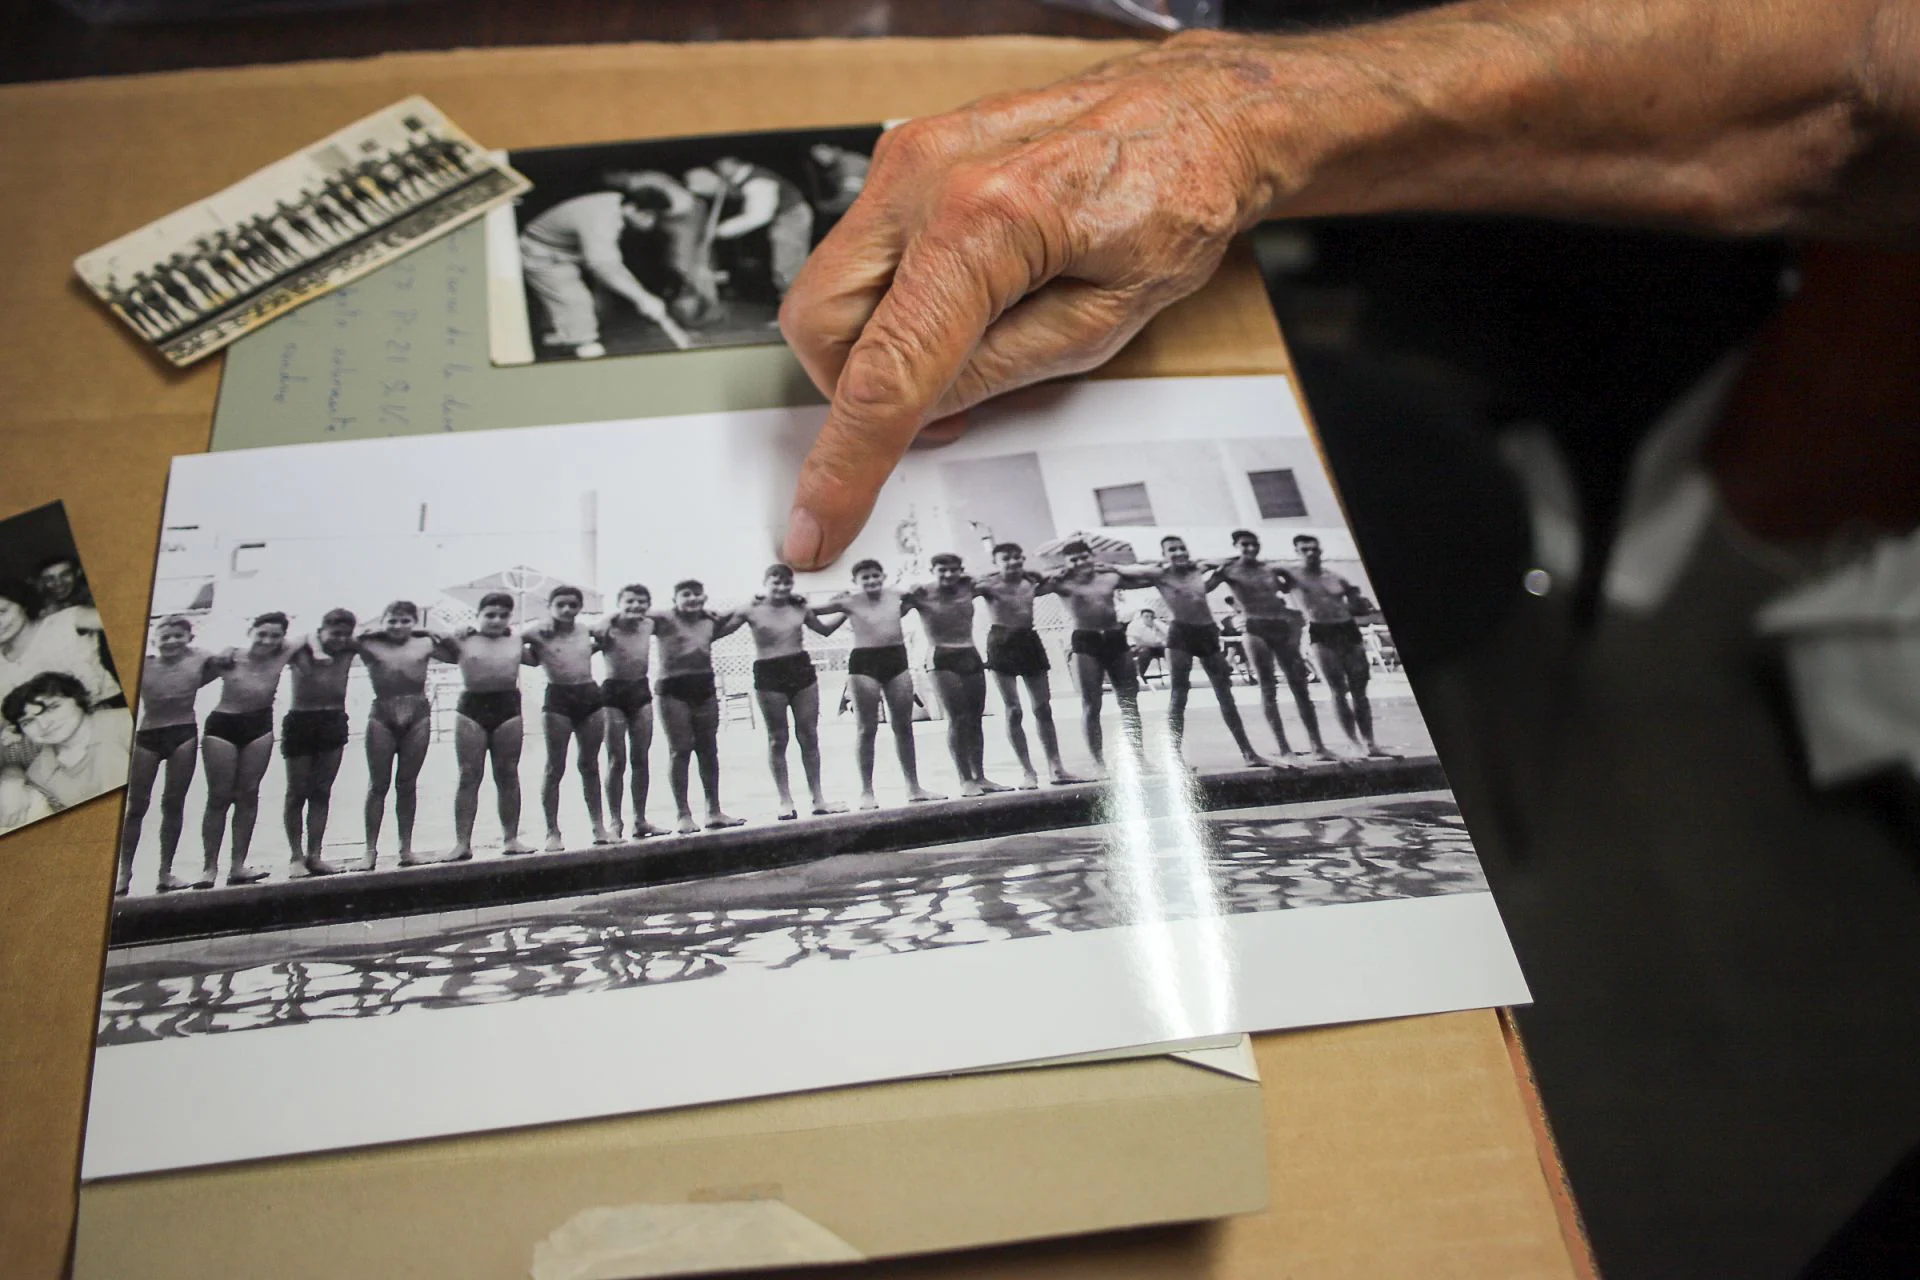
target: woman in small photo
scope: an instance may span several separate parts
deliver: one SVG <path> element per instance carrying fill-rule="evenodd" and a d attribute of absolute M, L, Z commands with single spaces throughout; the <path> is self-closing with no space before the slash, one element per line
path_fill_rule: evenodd
<path fill-rule="evenodd" d="M 125 707 L 91 709 L 86 686 L 77 678 L 64 672 L 42 672 L 14 688 L 0 702 L 0 718 L 34 750 L 24 771 L 26 786 L 41 794 L 53 811 L 71 807 L 124 785 L 128 774 L 132 728 L 132 715 Z"/>
<path fill-rule="evenodd" d="M 42 609 L 40 592 L 29 583 L 0 580 L 0 697 L 34 676 L 49 671 L 63 672 L 79 680 L 86 689 L 90 707 L 126 707 L 122 688 L 101 659 L 101 621 L 96 609 L 76 604 L 49 613 Z"/>

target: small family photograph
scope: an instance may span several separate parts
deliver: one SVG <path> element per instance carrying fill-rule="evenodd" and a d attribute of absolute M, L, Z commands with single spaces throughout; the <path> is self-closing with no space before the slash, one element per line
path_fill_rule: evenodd
<path fill-rule="evenodd" d="M 123 787 L 127 781 L 135 727 L 62 503 L 55 502 L 0 521 L 0 836 Z"/>
<path fill-rule="evenodd" d="M 861 193 L 879 126 L 651 140 L 511 152 L 508 161 L 533 182 L 532 190 L 488 219 L 493 360 L 503 365 L 779 341 L 776 319 L 781 300 L 811 251 Z"/>
<path fill-rule="evenodd" d="M 368 272 L 447 229 L 471 221 L 526 188 L 526 180 L 483 150 L 424 99 L 415 97 L 375 113 L 201 201 L 77 259 L 76 272 L 119 318 L 176 365 L 190 364 L 300 303 Z"/>
<path fill-rule="evenodd" d="M 534 1089 L 548 1119 L 596 1104 L 578 1066 L 602 1037 L 640 1037 L 603 1096 L 626 1110 L 850 1081 L 833 1074 L 909 1052 L 908 1073 L 1518 996 L 1487 884 L 1338 502 L 1284 378 L 1201 378 L 1038 388 L 983 411 L 960 443 L 908 455 L 840 563 L 801 573 L 775 558 L 796 468 L 825 410 L 802 408 L 234 451 L 175 459 L 165 509 L 100 1026 L 97 1084 L 130 1106 L 190 1061 L 238 1116 L 266 1055 L 293 1054 L 320 1075 L 401 1052 L 423 1065 L 468 1036 L 528 1042 L 516 1067 L 486 1049 L 496 1096 L 513 1069 L 546 1079 L 564 1058 L 574 1093 Z M 1162 996 L 1140 1002 L 1141 966 Z M 500 1122 L 480 1097 L 475 1126 Z"/>

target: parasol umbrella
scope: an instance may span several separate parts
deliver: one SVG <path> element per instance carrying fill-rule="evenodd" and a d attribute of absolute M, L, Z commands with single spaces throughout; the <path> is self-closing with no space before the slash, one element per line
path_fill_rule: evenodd
<path fill-rule="evenodd" d="M 444 588 L 442 593 L 472 610 L 477 610 L 479 599 L 492 592 L 504 592 L 514 597 L 516 620 L 544 614 L 548 596 L 553 589 L 563 585 L 579 587 L 583 594 L 583 613 L 601 613 L 604 605 L 602 596 L 596 591 L 530 566 L 518 565 L 470 581 Z"/>
<path fill-rule="evenodd" d="M 1074 531 L 1049 541 L 1029 552 L 1029 559 L 1050 570 L 1064 568 L 1067 562 L 1060 548 L 1075 540 L 1087 543 L 1096 562 L 1108 564 L 1136 564 L 1140 562 L 1131 544 L 1104 534 Z"/>

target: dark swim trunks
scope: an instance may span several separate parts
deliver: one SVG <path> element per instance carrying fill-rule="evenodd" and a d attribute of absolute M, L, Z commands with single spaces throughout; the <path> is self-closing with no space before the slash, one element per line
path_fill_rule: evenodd
<path fill-rule="evenodd" d="M 396 739 L 406 736 L 412 728 L 430 714 L 431 706 L 425 695 L 411 694 L 375 698 L 370 710 L 370 721 L 382 724 Z"/>
<path fill-rule="evenodd" d="M 1124 628 L 1105 630 L 1076 629 L 1072 634 L 1071 647 L 1073 652 L 1094 658 L 1118 692 L 1132 692 L 1138 688 L 1138 674 Z"/>
<path fill-rule="evenodd" d="M 986 667 L 979 653 L 972 645 L 964 647 L 935 647 L 932 665 L 934 670 L 947 672 L 963 676 L 971 676 L 983 673 Z"/>
<path fill-rule="evenodd" d="M 197 726 L 190 722 L 138 730 L 134 737 L 135 744 L 141 748 L 163 758 L 170 758 L 179 747 L 194 740 L 198 732 Z"/>
<path fill-rule="evenodd" d="M 848 666 L 849 675 L 869 677 L 884 685 L 909 669 L 908 654 L 904 643 L 888 646 L 856 647 L 850 652 Z"/>
<path fill-rule="evenodd" d="M 457 712 L 472 721 L 490 736 L 506 723 L 522 716 L 521 693 L 517 688 L 491 691 L 466 691 L 461 694 L 456 705 Z"/>
<path fill-rule="evenodd" d="M 543 711 L 548 714 L 562 716 L 575 725 L 591 716 L 605 705 L 600 686 L 591 681 L 562 684 L 551 683 L 547 686 L 543 703 Z"/>
<path fill-rule="evenodd" d="M 791 697 L 817 683 L 817 673 L 809 654 L 799 652 L 770 658 L 756 660 L 753 666 L 753 684 L 757 691 L 774 693 Z"/>
<path fill-rule="evenodd" d="M 327 751 L 344 747 L 349 739 L 349 723 L 346 711 L 326 709 L 293 709 L 282 718 L 280 747 L 283 758 L 292 759 L 317 755 Z"/>
<path fill-rule="evenodd" d="M 631 720 L 652 702 L 653 692 L 646 680 L 609 677 L 601 684 L 601 694 L 605 706 L 618 711 Z"/>
<path fill-rule="evenodd" d="M 996 623 L 989 629 L 986 645 L 985 666 L 996 673 L 1017 676 L 1033 676 L 1047 673 L 1051 666 L 1047 651 L 1036 630 L 1031 627 L 1012 629 Z"/>
<path fill-rule="evenodd" d="M 1209 657 L 1221 653 L 1221 632 L 1216 624 L 1203 624 L 1174 621 L 1168 627 L 1166 647 L 1184 651 L 1195 657 Z"/>
<path fill-rule="evenodd" d="M 1309 638 L 1312 644 L 1333 647 L 1349 646 L 1364 647 L 1364 641 L 1358 622 L 1351 619 L 1341 621 L 1324 622 L 1318 621 L 1310 623 Z"/>
<path fill-rule="evenodd" d="M 698 706 L 714 700 L 716 693 L 716 681 L 713 671 L 677 674 L 664 677 L 658 682 L 657 691 L 660 696 L 674 698 L 691 706 Z"/>
<path fill-rule="evenodd" d="M 1298 652 L 1302 627 L 1300 615 L 1270 617 L 1246 617 L 1245 622 L 1246 634 L 1262 640 L 1278 654 L 1292 654 Z"/>
<path fill-rule="evenodd" d="M 1129 656 L 1130 648 L 1124 628 L 1115 628 L 1106 630 L 1076 629 L 1071 634 L 1071 652 L 1093 657 L 1105 667 Z"/>
<path fill-rule="evenodd" d="M 240 713 L 215 711 L 207 716 L 203 736 L 223 740 L 240 749 L 261 737 L 270 735 L 273 729 L 272 710 L 271 706 Z"/>

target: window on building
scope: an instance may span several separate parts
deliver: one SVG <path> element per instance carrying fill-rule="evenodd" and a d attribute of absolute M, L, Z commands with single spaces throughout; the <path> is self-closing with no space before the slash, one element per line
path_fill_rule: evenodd
<path fill-rule="evenodd" d="M 1306 517 L 1308 511 L 1293 471 L 1288 468 L 1248 472 L 1261 518 L 1269 520 Z"/>
<path fill-rule="evenodd" d="M 1098 488 L 1094 491 L 1102 524 L 1106 526 L 1152 526 L 1155 522 L 1145 483 L 1137 483 Z"/>

